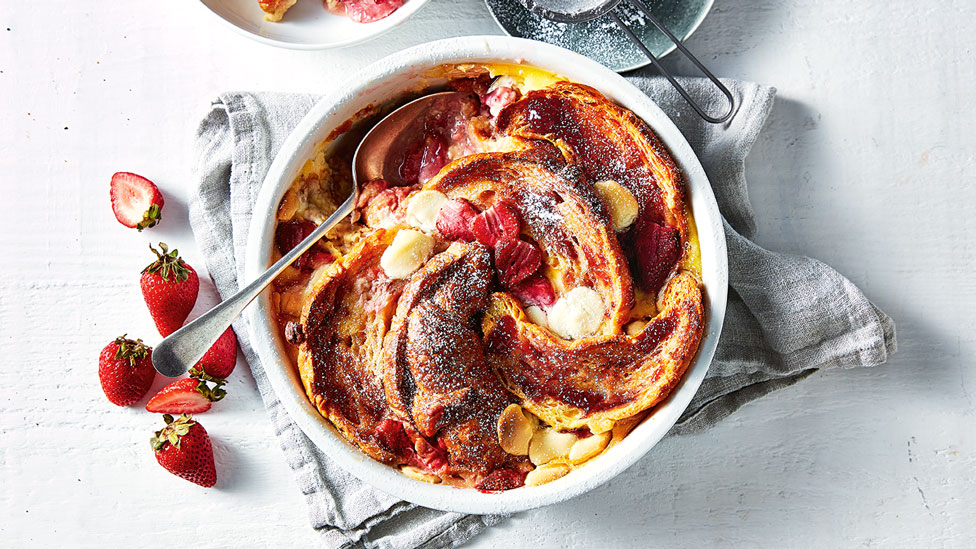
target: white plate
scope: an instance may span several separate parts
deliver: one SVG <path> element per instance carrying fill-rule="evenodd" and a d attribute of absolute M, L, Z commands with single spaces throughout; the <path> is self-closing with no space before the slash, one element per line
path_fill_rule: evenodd
<path fill-rule="evenodd" d="M 200 5 L 234 30 L 262 43 L 285 48 L 304 50 L 317 50 L 341 47 L 369 40 L 401 24 L 417 11 L 428 0 L 410 0 L 386 18 L 372 23 L 357 23 L 344 16 L 333 15 L 326 10 L 320 0 L 299 0 L 286 14 L 280 23 L 265 21 L 264 14 L 256 0 L 199 0 Z"/>
<path fill-rule="evenodd" d="M 429 69 L 445 63 L 480 62 L 523 62 L 593 86 L 646 121 L 660 137 L 683 172 L 699 234 L 706 301 L 706 329 L 696 359 L 672 395 L 658 407 L 619 444 L 581 468 L 551 483 L 490 494 L 415 481 L 372 459 L 342 438 L 308 401 L 295 367 L 290 363 L 270 314 L 269 292 L 264 292 L 246 312 L 253 344 L 276 393 L 289 414 L 311 440 L 340 465 L 359 478 L 392 495 L 434 509 L 482 514 L 516 512 L 561 501 L 581 494 L 613 478 L 647 453 L 668 431 L 688 405 L 703 380 L 721 333 L 727 294 L 726 246 L 722 222 L 709 182 L 695 154 L 673 123 L 649 98 L 613 71 L 577 53 L 535 41 L 499 36 L 475 36 L 438 41 L 407 49 L 373 64 L 315 105 L 287 139 L 271 166 L 257 198 L 245 256 L 245 278 L 251 281 L 265 271 L 270 262 L 278 203 L 306 161 L 331 131 L 363 107 L 400 97 L 403 91 L 438 82 L 421 77 Z"/>

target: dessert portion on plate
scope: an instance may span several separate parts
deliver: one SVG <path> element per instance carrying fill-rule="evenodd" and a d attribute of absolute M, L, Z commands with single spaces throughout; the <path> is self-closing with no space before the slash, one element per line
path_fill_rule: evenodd
<path fill-rule="evenodd" d="M 404 4 L 406 0 L 323 0 L 323 5 L 328 11 L 337 15 L 344 15 L 359 23 L 368 23 L 378 21 L 388 16 Z M 274 22 L 280 21 L 288 9 L 298 2 L 296 0 L 258 0 L 258 4 L 266 14 L 264 19 Z"/>
<path fill-rule="evenodd" d="M 698 241 L 680 172 L 662 143 L 644 122 L 592 88 L 524 65 L 462 65 L 443 66 L 438 72 L 455 91 L 428 112 L 422 130 L 387 150 L 387 164 L 396 167 L 381 179 L 362 182 L 356 210 L 276 280 L 271 304 L 310 401 L 344 438 L 372 457 L 420 480 L 493 492 L 551 482 L 594 459 L 619 442 L 677 385 L 695 355 L 705 326 Z M 370 108 L 341 128 L 306 164 L 279 204 L 274 260 L 300 242 L 346 198 L 351 185 L 351 154 L 363 132 L 383 114 L 383 108 Z"/>

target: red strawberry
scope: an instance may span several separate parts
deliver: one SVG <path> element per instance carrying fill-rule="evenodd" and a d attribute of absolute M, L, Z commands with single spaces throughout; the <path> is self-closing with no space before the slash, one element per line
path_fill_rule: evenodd
<path fill-rule="evenodd" d="M 495 250 L 495 265 L 498 272 L 499 281 L 505 286 L 514 286 L 537 271 L 541 264 L 542 255 L 537 246 L 521 240 L 506 240 L 499 242 Z"/>
<path fill-rule="evenodd" d="M 481 213 L 473 219 L 471 229 L 477 240 L 490 248 L 494 247 L 498 241 L 514 240 L 519 234 L 519 218 L 518 213 L 512 206 L 505 202 L 499 202 Z"/>
<path fill-rule="evenodd" d="M 298 245 L 317 228 L 317 224 L 307 221 L 287 221 L 279 224 L 276 230 L 275 238 L 278 249 L 283 256 Z M 333 262 L 335 258 L 330 254 L 314 246 L 292 263 L 295 268 L 307 271 L 312 271 L 320 265 Z"/>
<path fill-rule="evenodd" d="M 99 377 L 102 388 L 110 402 L 119 406 L 128 406 L 140 400 L 149 390 L 155 378 L 156 372 L 151 363 L 151 348 L 142 344 L 142 340 L 128 340 L 124 334 L 105 346 L 99 355 Z"/>
<path fill-rule="evenodd" d="M 512 295 L 526 306 L 535 305 L 544 308 L 548 308 L 556 302 L 554 290 L 549 280 L 540 274 L 534 274 L 511 288 Z"/>
<path fill-rule="evenodd" d="M 471 230 L 472 221 L 479 214 L 468 201 L 461 199 L 456 199 L 448 202 L 439 211 L 436 221 L 436 227 L 439 233 L 446 239 L 453 241 L 459 240 L 472 241 L 476 238 Z"/>
<path fill-rule="evenodd" d="M 655 293 L 664 283 L 674 268 L 680 256 L 679 237 L 678 230 L 672 227 L 659 225 L 653 222 L 647 222 L 636 237 L 635 244 L 636 259 L 640 284 L 642 289 L 650 293 Z"/>
<path fill-rule="evenodd" d="M 195 271 L 179 257 L 177 249 L 170 252 L 165 244 L 160 242 L 161 254 L 150 245 L 150 249 L 156 254 L 158 259 L 143 269 L 140 281 L 141 290 L 150 313 L 161 335 L 165 337 L 180 328 L 195 304 L 199 288 L 199 279 Z"/>
<path fill-rule="evenodd" d="M 110 194 L 113 211 L 118 221 L 126 227 L 136 228 L 140 231 L 146 228 L 155 226 L 161 218 L 161 210 L 164 204 L 163 196 L 153 182 L 136 174 L 125 172 L 118 172 L 112 176 L 110 186 Z"/>
<path fill-rule="evenodd" d="M 211 407 L 213 402 L 221 400 L 227 393 L 221 388 L 222 382 L 218 382 L 215 387 L 210 388 L 204 380 L 193 378 L 183 378 L 172 383 L 163 388 L 149 400 L 146 406 L 147 411 L 155 413 L 202 413 L 208 411 Z"/>
<path fill-rule="evenodd" d="M 156 432 L 151 442 L 157 462 L 174 475 L 204 487 L 213 487 L 216 483 L 216 471 L 211 441 L 205 429 L 199 422 L 193 421 L 191 415 L 184 414 L 175 419 L 167 413 L 163 420 L 168 424 L 161 430 Z"/>
<path fill-rule="evenodd" d="M 191 377 L 200 377 L 212 381 L 226 379 L 235 369 L 237 354 L 237 342 L 235 334 L 232 328 L 228 328 L 190 371 Z"/>

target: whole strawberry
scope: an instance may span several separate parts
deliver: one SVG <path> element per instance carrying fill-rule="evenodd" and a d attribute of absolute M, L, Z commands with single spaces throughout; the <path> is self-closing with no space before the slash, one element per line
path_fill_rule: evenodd
<path fill-rule="evenodd" d="M 152 437 L 151 444 L 158 463 L 171 473 L 184 479 L 204 487 L 213 487 L 216 483 L 216 472 L 211 441 L 204 427 L 192 419 L 192 415 L 184 414 L 175 419 L 167 413 L 163 418 L 167 425 Z"/>
<path fill-rule="evenodd" d="M 142 344 L 142 340 L 131 340 L 122 335 L 104 347 L 99 356 L 99 378 L 103 391 L 110 402 L 119 406 L 128 406 L 140 400 L 149 390 L 155 378 L 156 372 L 151 363 L 151 348 Z"/>
<path fill-rule="evenodd" d="M 237 342 L 235 334 L 232 328 L 228 328 L 190 371 L 191 376 L 213 381 L 226 379 L 235 369 L 237 355 Z"/>
<path fill-rule="evenodd" d="M 165 337 L 180 328 L 194 306 L 199 290 L 199 279 L 195 270 L 180 258 L 176 249 L 170 252 L 166 244 L 159 242 L 161 253 L 150 245 L 150 248 L 157 257 L 155 261 L 143 269 L 140 281 L 140 286 L 147 306 L 160 334 Z"/>

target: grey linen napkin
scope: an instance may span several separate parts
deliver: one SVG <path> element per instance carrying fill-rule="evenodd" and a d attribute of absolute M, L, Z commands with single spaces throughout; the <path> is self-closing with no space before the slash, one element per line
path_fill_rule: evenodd
<path fill-rule="evenodd" d="M 653 98 L 676 123 L 701 159 L 724 215 L 729 255 L 729 301 L 721 342 L 703 385 L 672 433 L 696 433 L 723 418 L 747 402 L 794 383 L 823 368 L 881 365 L 895 348 L 894 323 L 845 278 L 818 260 L 769 252 L 748 240 L 756 229 L 744 178 L 744 161 L 771 108 L 775 89 L 755 84 L 727 81 L 740 106 L 737 115 L 727 125 L 704 124 L 662 78 L 636 77 L 630 80 Z M 286 137 L 317 99 L 310 95 L 263 93 L 224 93 L 214 103 L 196 132 L 194 176 L 197 185 L 189 207 L 191 227 L 219 293 L 226 298 L 238 289 L 253 204 L 270 163 Z M 235 330 L 287 460 L 308 503 L 311 522 L 331 547 L 435 548 L 457 546 L 502 518 L 433 511 L 404 502 L 366 485 L 337 466 L 305 436 L 282 408 L 248 339 L 246 320 L 237 320 Z M 704 81 L 687 78 L 683 83 L 700 98 L 711 92 Z"/>

